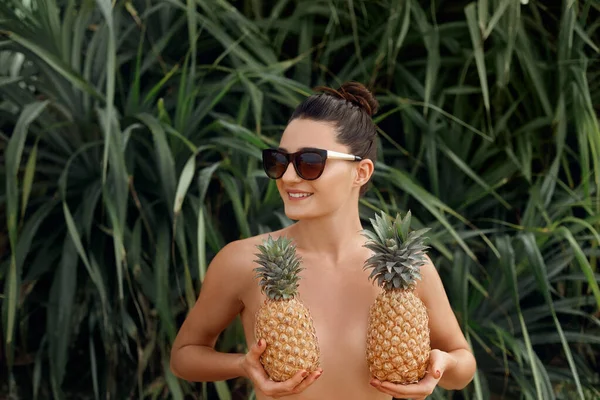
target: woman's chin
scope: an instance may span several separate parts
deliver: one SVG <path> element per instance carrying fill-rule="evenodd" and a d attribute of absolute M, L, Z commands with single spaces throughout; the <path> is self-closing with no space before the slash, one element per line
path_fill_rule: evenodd
<path fill-rule="evenodd" d="M 297 204 L 287 204 L 286 202 L 284 209 L 286 215 L 289 219 L 297 221 L 303 219 L 313 218 L 317 216 L 315 212 L 312 207 L 308 207 Z"/>
<path fill-rule="evenodd" d="M 289 210 L 291 209 L 289 207 L 285 207 L 285 215 L 291 220 L 297 221 L 305 218 L 306 213 L 296 209 Z"/>

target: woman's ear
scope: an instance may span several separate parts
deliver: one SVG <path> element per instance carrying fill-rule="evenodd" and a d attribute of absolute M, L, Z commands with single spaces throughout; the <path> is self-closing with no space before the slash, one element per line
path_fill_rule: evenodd
<path fill-rule="evenodd" d="M 373 174 L 374 170 L 374 164 L 372 160 L 368 159 L 362 159 L 358 164 L 356 168 L 356 174 L 354 182 L 355 186 L 361 187 L 368 182 Z"/>

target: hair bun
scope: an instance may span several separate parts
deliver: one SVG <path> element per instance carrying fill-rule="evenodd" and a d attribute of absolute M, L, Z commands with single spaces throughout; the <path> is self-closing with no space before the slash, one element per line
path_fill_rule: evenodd
<path fill-rule="evenodd" d="M 333 96 L 350 102 L 362 108 L 370 116 L 374 115 L 378 110 L 379 104 L 371 92 L 362 84 L 358 82 L 345 82 L 338 90 L 323 86 L 315 88 L 316 91 L 322 91 Z"/>

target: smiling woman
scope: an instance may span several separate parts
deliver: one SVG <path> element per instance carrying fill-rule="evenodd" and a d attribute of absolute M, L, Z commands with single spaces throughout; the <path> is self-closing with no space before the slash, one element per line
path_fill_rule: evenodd
<path fill-rule="evenodd" d="M 299 370 L 283 383 L 271 380 L 261 364 L 261 356 L 270 344 L 271 337 L 257 337 L 255 315 L 266 299 L 255 279 L 252 260 L 258 246 L 266 240 L 265 234 L 233 242 L 224 247 L 212 261 L 198 299 L 181 328 L 172 349 L 171 368 L 177 376 L 190 381 L 206 381 L 223 380 L 241 376 L 250 378 L 259 400 L 287 396 L 293 399 L 356 399 L 425 398 L 439 385 L 446 388 L 464 388 L 475 374 L 475 360 L 455 318 L 436 270 L 429 259 L 422 268 L 422 279 L 416 288 L 416 293 L 428 309 L 430 320 L 431 353 L 426 378 L 411 385 L 398 385 L 373 379 L 365 358 L 369 311 L 380 289 L 370 284 L 362 266 L 372 254 L 366 246 L 358 210 L 358 202 L 374 172 L 376 129 L 371 117 L 378 104 L 366 87 L 358 83 L 346 83 L 336 90 L 324 88 L 325 93 L 313 95 L 300 104 L 290 119 L 277 148 L 263 150 L 263 167 L 268 177 L 275 180 L 288 217 L 298 222 L 268 235 L 278 238 L 288 237 L 302 260 L 303 269 L 297 297 L 308 307 L 312 316 L 321 354 L 320 369 Z M 246 355 L 218 353 L 214 348 L 218 335 L 240 314 L 249 351 Z"/>
<path fill-rule="evenodd" d="M 317 116 L 303 115 L 292 120 L 285 129 L 280 142 L 280 147 L 299 156 L 295 157 L 294 168 L 284 167 L 281 163 L 278 175 L 267 174 L 271 177 L 277 179 L 276 183 L 283 201 L 286 214 L 292 221 L 324 216 L 334 212 L 358 218 L 358 203 L 359 195 L 367 190 L 362 187 L 367 184 L 372 175 L 374 168 L 373 160 L 366 154 L 359 152 L 361 147 L 365 148 L 364 143 L 355 139 L 357 150 L 339 141 L 340 132 L 344 132 L 344 127 L 337 127 L 330 121 L 316 120 Z M 310 199 L 301 202 L 293 201 L 292 193 L 311 193 Z M 325 158 L 327 152 L 350 155 L 352 162 L 348 162 L 346 158 Z M 306 152 L 305 148 L 316 148 L 321 150 Z M 269 165 L 269 153 L 264 162 Z M 308 157 L 310 164 L 304 162 Z M 354 125 L 347 125 L 354 129 Z M 306 180 L 306 173 L 310 174 Z"/>
<path fill-rule="evenodd" d="M 600 233 L 600 126 L 597 107 L 600 103 L 600 0 L 551 2 L 487 1 L 339 1 L 308 0 L 300 1 L 116 1 L 0 0 L 0 210 L 6 217 L 0 235 L 1 324 L 0 391 L 11 398 L 151 398 L 254 399 L 249 379 L 220 381 L 219 377 L 247 374 L 230 363 L 255 342 L 250 330 L 254 301 L 261 298 L 253 274 L 254 242 L 234 241 L 289 226 L 284 210 L 300 219 L 289 230 L 304 257 L 299 291 L 310 303 L 324 349 L 324 373 L 302 396 L 338 380 L 364 382 L 360 344 L 365 335 L 360 324 L 371 289 L 365 289 L 360 241 L 350 234 L 359 228 L 352 215 L 337 216 L 349 192 L 356 195 L 352 174 L 359 174 L 379 152 L 374 174 L 359 190 L 359 213 L 364 225 L 378 209 L 390 214 L 412 210 L 414 228 L 431 227 L 430 254 L 477 361 L 478 371 L 472 383 L 458 393 L 445 393 L 452 369 L 446 370 L 432 398 L 494 399 L 600 399 L 600 342 L 598 268 Z M 298 179 L 288 165 L 283 201 L 276 186 L 285 179 L 268 180 L 260 165 L 262 148 L 281 145 L 290 153 L 308 146 L 362 157 L 359 161 L 329 159 L 317 180 Z M 167 365 L 177 330 L 198 299 L 198 315 L 216 317 L 188 340 L 190 354 L 173 362 L 191 378 L 220 382 L 197 384 L 174 378 Z M 333 149 L 308 137 L 305 143 L 292 144 L 292 129 L 314 127 L 337 137 Z M 380 105 L 358 84 L 311 96 L 310 88 L 326 81 L 368 81 Z M 219 350 L 217 369 L 196 375 L 181 362 Z M 435 272 L 424 266 L 425 282 L 437 282 Z M 342 385 L 336 398 L 357 387 Z M 235 314 L 244 315 L 245 334 Z M 297 105 L 297 112 L 306 116 L 289 120 Z M 207 298 L 216 312 L 205 311 Z"/>

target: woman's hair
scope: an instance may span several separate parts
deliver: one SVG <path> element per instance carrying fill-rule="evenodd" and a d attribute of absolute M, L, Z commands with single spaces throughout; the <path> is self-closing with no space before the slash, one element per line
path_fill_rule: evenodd
<path fill-rule="evenodd" d="M 349 147 L 351 153 L 365 159 L 370 159 L 375 163 L 377 155 L 377 138 L 376 127 L 371 117 L 377 112 L 379 104 L 370 91 L 363 84 L 356 82 L 346 82 L 337 89 L 321 86 L 314 89 L 323 93 L 313 95 L 304 100 L 293 113 L 288 123 L 295 119 L 307 119 L 332 123 L 336 129 L 338 142 Z M 364 194 L 369 187 L 365 184 L 360 190 L 360 195 Z"/>

